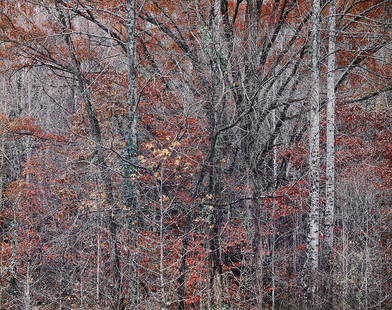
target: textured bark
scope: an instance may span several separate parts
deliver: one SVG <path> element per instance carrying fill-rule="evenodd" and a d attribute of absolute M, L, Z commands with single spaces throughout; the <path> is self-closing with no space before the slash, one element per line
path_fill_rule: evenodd
<path fill-rule="evenodd" d="M 335 166 L 334 164 L 335 160 L 334 153 L 335 131 L 335 71 L 336 27 L 335 23 L 336 5 L 334 0 L 332 0 L 330 4 L 329 17 L 329 36 L 328 59 L 327 91 L 327 120 L 326 165 L 326 198 L 325 221 L 325 230 L 326 262 L 328 266 L 330 258 L 332 252 L 334 235 L 333 234 L 334 213 L 335 205 L 335 171 L 334 173 Z"/>
<path fill-rule="evenodd" d="M 128 118 L 126 124 L 126 132 L 125 137 L 126 143 L 124 173 L 125 178 L 124 191 L 124 204 L 135 211 L 136 219 L 127 219 L 131 223 L 136 223 L 136 227 L 130 227 L 130 230 L 128 243 L 135 248 L 137 247 L 135 241 L 137 238 L 132 233 L 132 229 L 134 233 L 143 226 L 137 201 L 137 185 L 134 180 L 137 173 L 136 165 L 138 150 L 137 125 L 138 120 L 137 107 L 137 87 L 136 56 L 136 10 L 135 0 L 126 0 L 126 22 L 127 40 L 126 45 L 128 73 L 128 96 L 127 100 L 128 110 Z M 131 251 L 128 256 L 130 271 L 133 276 L 136 283 L 138 282 L 135 253 Z M 137 298 L 132 301 L 134 307 L 137 307 L 138 301 L 137 294 L 138 296 L 137 288 L 133 287 L 133 298 Z"/>
<path fill-rule="evenodd" d="M 136 188 L 134 182 L 132 180 L 136 172 L 135 165 L 138 151 L 137 130 L 137 122 L 138 118 L 137 113 L 137 98 L 136 65 L 136 51 L 135 42 L 136 38 L 135 29 L 135 22 L 136 18 L 135 11 L 135 0 L 126 0 L 126 12 L 127 16 L 126 27 L 128 39 L 126 45 L 127 49 L 128 83 L 128 115 L 126 135 L 126 142 L 127 144 L 125 158 L 126 158 L 125 173 L 126 178 L 125 191 L 125 201 L 126 205 L 136 207 Z"/>
<path fill-rule="evenodd" d="M 319 19 L 320 9 L 320 0 L 314 0 L 311 19 L 312 35 L 312 59 L 311 57 L 312 68 L 310 102 L 310 108 L 309 119 L 310 123 L 309 144 L 309 172 L 310 194 L 310 206 L 307 262 L 306 266 L 307 278 L 305 290 L 307 297 L 313 298 L 316 290 L 315 275 L 319 265 L 319 234 L 320 222 L 319 215 L 320 211 L 319 206 L 319 170 L 320 166 L 319 151 L 319 128 L 320 118 L 319 114 L 320 92 L 319 47 L 319 35 L 320 23 Z"/>

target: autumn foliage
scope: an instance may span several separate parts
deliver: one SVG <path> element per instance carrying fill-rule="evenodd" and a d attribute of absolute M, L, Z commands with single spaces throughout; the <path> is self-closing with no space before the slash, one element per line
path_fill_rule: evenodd
<path fill-rule="evenodd" d="M 309 306 L 302 283 L 306 269 L 307 238 L 309 210 L 308 149 L 311 66 L 310 27 L 311 1 L 287 0 L 278 1 L 204 0 L 95 1 L 79 0 L 12 1 L 2 0 L 0 14 L 0 80 L 2 87 L 0 116 L 0 309 L 304 309 Z M 388 309 L 391 305 L 391 209 L 392 170 L 391 89 L 391 12 L 387 0 L 337 1 L 336 100 L 335 151 L 336 191 L 332 262 L 325 263 L 322 229 L 317 290 L 312 309 Z M 326 91 L 322 86 L 320 113 L 321 183 L 320 209 L 325 205 L 325 172 Z M 329 3 L 325 4 L 320 16 L 320 81 L 325 84 L 328 69 L 326 62 L 329 34 L 327 26 Z M 323 210 L 320 217 L 323 228 Z"/>

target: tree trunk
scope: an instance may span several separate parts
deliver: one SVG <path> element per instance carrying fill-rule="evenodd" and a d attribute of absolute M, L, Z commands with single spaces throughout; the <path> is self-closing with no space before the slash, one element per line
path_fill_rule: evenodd
<path fill-rule="evenodd" d="M 319 230 L 320 226 L 319 213 L 319 171 L 320 167 L 319 150 L 319 125 L 320 121 L 319 112 L 320 95 L 319 60 L 319 35 L 320 23 L 319 19 L 320 11 L 320 0 L 313 0 L 313 5 L 311 21 L 312 47 L 312 56 L 311 60 L 312 66 L 312 73 L 311 82 L 312 84 L 310 96 L 310 109 L 309 118 L 310 122 L 309 145 L 309 172 L 310 194 L 310 207 L 309 222 L 308 245 L 307 261 L 305 267 L 305 271 L 307 274 L 305 288 L 306 297 L 310 299 L 312 305 L 316 289 L 316 285 L 315 281 L 318 268 L 319 258 Z"/>
<path fill-rule="evenodd" d="M 135 0 L 126 0 L 126 22 L 127 40 L 126 44 L 128 73 L 128 117 L 126 121 L 126 130 L 125 139 L 126 141 L 124 173 L 125 178 L 124 187 L 124 196 L 123 194 L 124 203 L 128 208 L 134 211 L 136 218 L 128 219 L 128 223 L 135 223 L 133 227 L 129 226 L 128 241 L 130 250 L 128 256 L 131 275 L 134 277 L 132 281 L 138 283 L 138 276 L 137 272 L 135 250 L 137 246 L 136 242 L 137 238 L 134 234 L 143 226 L 142 218 L 137 201 L 137 190 L 136 177 L 137 171 L 136 167 L 138 151 L 137 127 L 138 119 L 137 108 L 138 104 L 137 95 L 136 46 L 136 5 Z M 132 290 L 133 298 L 132 304 L 135 308 L 139 302 L 137 285 Z"/>
<path fill-rule="evenodd" d="M 186 224 L 182 238 L 181 254 L 180 258 L 179 275 L 177 282 L 178 286 L 177 291 L 178 305 L 177 310 L 185 310 L 185 300 L 186 278 L 187 266 L 186 259 L 188 254 L 189 240 L 189 233 L 191 229 L 191 223 L 192 219 L 191 212 L 189 212 L 186 217 Z"/>
<path fill-rule="evenodd" d="M 254 281 L 255 299 L 256 305 L 258 310 L 262 310 L 263 308 L 264 291 L 263 289 L 264 283 L 263 279 L 264 275 L 263 268 L 262 243 L 261 226 L 260 222 L 262 217 L 260 204 L 256 202 L 251 202 L 252 213 L 252 217 L 254 229 L 254 234 L 252 242 L 253 256 L 253 265 L 255 269 Z"/>
<path fill-rule="evenodd" d="M 125 204 L 129 207 L 136 207 L 136 189 L 133 180 L 137 171 L 135 168 L 137 154 L 138 150 L 137 131 L 137 122 L 138 118 L 137 113 L 137 93 L 136 70 L 136 49 L 135 42 L 136 38 L 135 33 L 135 22 L 136 18 L 135 11 L 135 0 L 126 0 L 126 10 L 127 18 L 126 27 L 128 39 L 127 44 L 128 87 L 128 116 L 126 132 L 125 172 L 126 181 L 125 182 L 125 191 L 124 195 Z M 140 218 L 138 216 L 138 224 L 140 222 Z"/>
<path fill-rule="evenodd" d="M 335 21 L 336 7 L 335 0 L 332 0 L 330 4 L 329 17 L 329 36 L 328 59 L 327 91 L 327 121 L 326 154 L 326 198 L 325 221 L 325 245 L 326 249 L 325 256 L 326 260 L 325 261 L 327 269 L 329 269 L 333 245 L 333 240 L 334 236 L 333 233 L 334 213 L 335 201 L 335 178 L 334 165 L 335 157 L 334 159 L 335 125 L 335 62 L 336 28 Z"/>

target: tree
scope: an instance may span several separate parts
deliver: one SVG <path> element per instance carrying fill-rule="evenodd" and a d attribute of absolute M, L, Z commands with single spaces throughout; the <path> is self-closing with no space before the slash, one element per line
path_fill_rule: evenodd
<path fill-rule="evenodd" d="M 314 300 L 317 286 L 316 281 L 316 276 L 319 265 L 319 244 L 320 222 L 320 195 L 319 191 L 320 155 L 319 147 L 320 143 L 319 132 L 320 128 L 320 118 L 319 114 L 320 106 L 320 58 L 319 54 L 320 46 L 320 38 L 319 34 L 320 28 L 320 14 L 321 12 L 319 0 L 313 1 L 311 22 L 312 36 L 311 52 L 312 54 L 312 84 L 310 94 L 310 108 L 309 119 L 310 123 L 309 142 L 310 149 L 309 152 L 309 172 L 310 194 L 309 232 L 308 235 L 308 247 L 307 268 L 310 269 L 307 282 L 305 285 L 305 292 L 311 300 L 311 304 L 314 305 Z"/>
<path fill-rule="evenodd" d="M 331 1 L 329 11 L 329 15 L 328 19 L 329 29 L 328 60 L 327 87 L 327 126 L 326 149 L 326 194 L 325 227 L 326 260 L 325 264 L 329 266 L 333 249 L 333 242 L 334 236 L 333 232 L 334 226 L 335 194 L 335 157 L 334 153 L 335 137 L 335 102 L 336 98 L 335 91 L 335 77 L 336 39 L 336 25 L 335 20 L 336 16 L 336 5 L 334 1 Z"/>

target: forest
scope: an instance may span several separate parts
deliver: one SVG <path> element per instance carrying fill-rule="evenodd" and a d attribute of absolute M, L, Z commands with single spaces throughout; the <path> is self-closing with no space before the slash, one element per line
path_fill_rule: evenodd
<path fill-rule="evenodd" d="M 307 310 L 392 309 L 392 2 L 385 0 L 0 0 L 0 310 L 106 310 Z"/>

